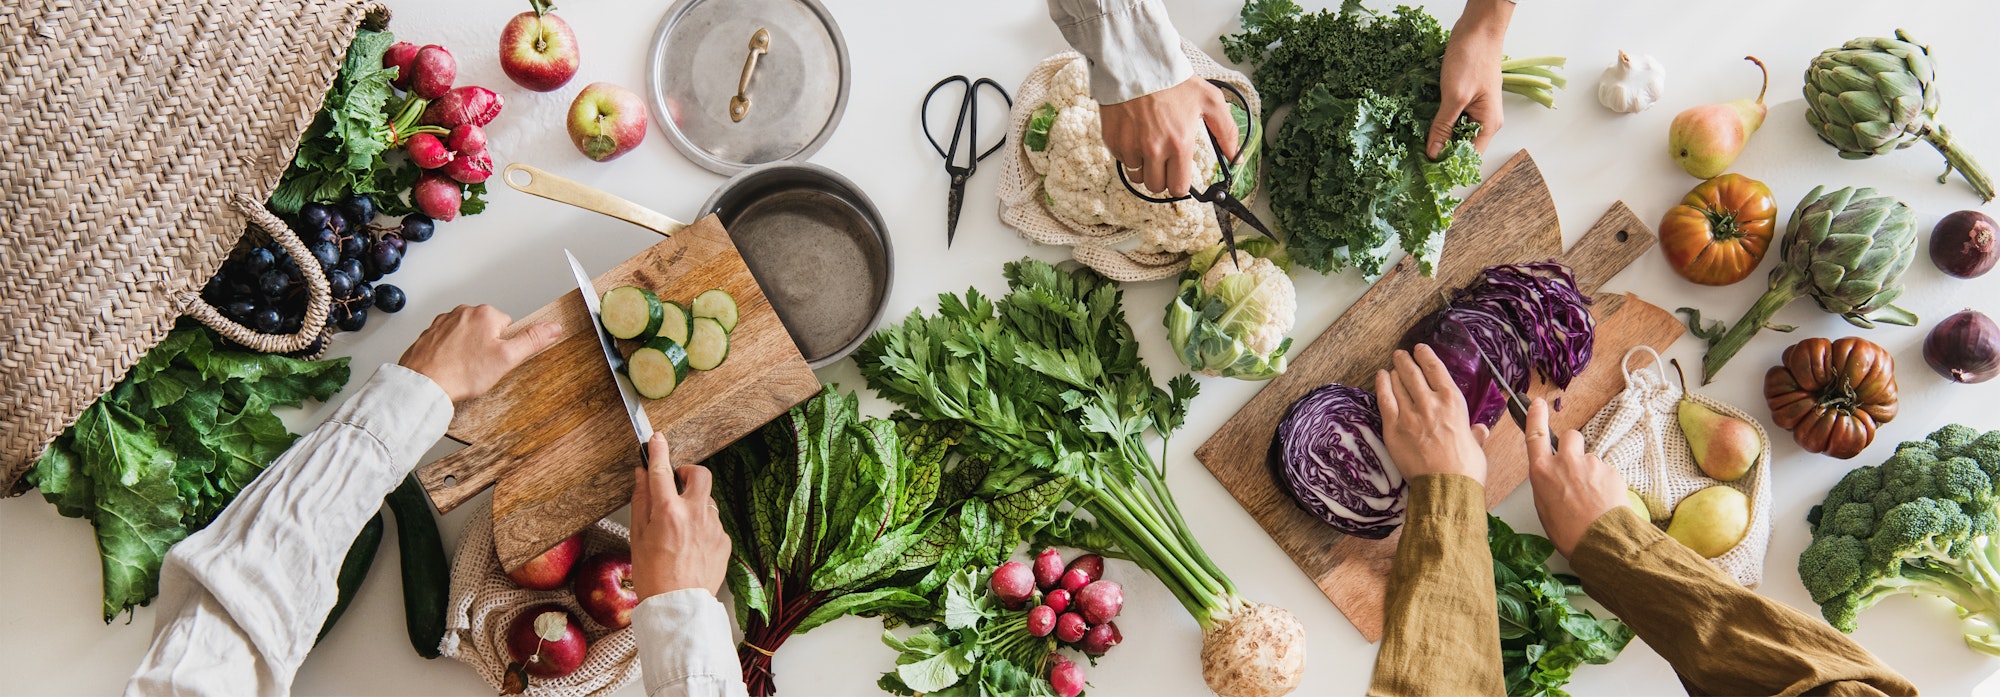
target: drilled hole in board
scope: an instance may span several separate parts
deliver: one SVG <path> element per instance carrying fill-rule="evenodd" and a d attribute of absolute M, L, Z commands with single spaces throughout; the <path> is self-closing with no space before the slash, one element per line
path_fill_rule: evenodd
<path fill-rule="evenodd" d="M 1621 230 L 1615 234 L 1615 239 L 1621 243 L 1628 241 L 1629 235 L 1627 231 Z"/>
<path fill-rule="evenodd" d="M 443 481 L 445 486 L 450 487 L 455 487 L 457 483 L 456 477 L 447 475 Z"/>

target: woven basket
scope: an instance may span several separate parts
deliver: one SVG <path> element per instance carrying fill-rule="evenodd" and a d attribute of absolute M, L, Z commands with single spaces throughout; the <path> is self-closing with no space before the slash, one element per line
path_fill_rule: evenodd
<path fill-rule="evenodd" d="M 19 493 L 18 483 L 45 447 L 170 331 L 179 316 L 190 315 L 244 346 L 271 352 L 303 350 L 321 334 L 327 313 L 327 282 L 301 242 L 263 207 L 330 87 L 363 19 L 386 21 L 387 9 L 370 0 L 123 0 L 119 2 L 11 0 L 0 7 L 0 156 L 0 334 L 0 490 Z M 262 336 L 227 320 L 198 295 L 252 225 L 298 259 L 313 297 L 302 331 L 292 336 Z"/>

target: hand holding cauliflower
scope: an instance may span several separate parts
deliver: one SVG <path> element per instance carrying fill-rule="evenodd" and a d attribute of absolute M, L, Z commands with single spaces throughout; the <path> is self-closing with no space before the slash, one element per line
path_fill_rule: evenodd
<path fill-rule="evenodd" d="M 1042 176 L 1046 207 L 1057 219 L 1083 226 L 1105 225 L 1139 231 L 1141 252 L 1192 253 L 1215 245 L 1222 239 L 1214 210 L 1208 205 L 1191 199 L 1168 204 L 1146 202 L 1127 191 L 1118 174 L 1118 163 L 1104 144 L 1098 103 L 1089 96 L 1086 61 L 1080 57 L 1062 68 L 1054 77 L 1045 102 L 1030 118 L 1024 137 L 1029 164 Z M 1194 148 L 1196 172 L 1213 172 L 1218 168 L 1213 151 L 1205 142 Z"/>

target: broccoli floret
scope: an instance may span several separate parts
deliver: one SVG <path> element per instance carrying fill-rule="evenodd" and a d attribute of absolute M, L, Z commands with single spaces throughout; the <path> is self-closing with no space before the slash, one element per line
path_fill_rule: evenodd
<path fill-rule="evenodd" d="M 1857 614 L 1889 596 L 1903 593 L 1940 596 L 1958 604 L 1968 647 L 2000 657 L 2000 557 L 2000 549 L 1991 536 L 2000 525 L 2000 476 L 2000 430 L 1982 435 L 1966 426 L 1950 425 L 1922 440 L 1903 443 L 1883 465 L 1858 468 L 1848 473 L 1807 516 L 1814 538 L 1799 560 L 1799 576 L 1829 623 L 1843 631 L 1854 631 Z"/>

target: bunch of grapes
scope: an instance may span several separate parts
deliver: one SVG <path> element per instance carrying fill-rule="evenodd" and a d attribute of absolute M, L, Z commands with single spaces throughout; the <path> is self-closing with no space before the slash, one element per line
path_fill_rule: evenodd
<path fill-rule="evenodd" d="M 374 225 L 377 212 L 374 201 L 366 195 L 353 195 L 335 205 L 308 202 L 289 223 L 327 279 L 333 302 L 328 321 L 342 331 L 357 331 L 364 327 L 371 309 L 391 314 L 402 310 L 408 300 L 400 287 L 378 282 L 399 269 L 408 245 L 429 240 L 435 231 L 434 220 L 420 213 L 407 215 L 392 225 Z M 308 292 L 299 264 L 274 242 L 242 245 L 203 290 L 203 297 L 229 318 L 262 333 L 296 333 L 303 325 Z"/>

